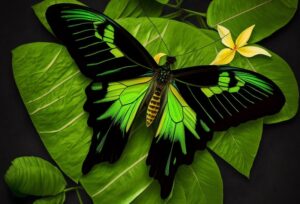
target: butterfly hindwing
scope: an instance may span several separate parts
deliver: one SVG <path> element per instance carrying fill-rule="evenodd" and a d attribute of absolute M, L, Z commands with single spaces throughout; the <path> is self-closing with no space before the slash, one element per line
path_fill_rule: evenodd
<path fill-rule="evenodd" d="M 208 140 L 211 139 L 212 133 L 203 131 L 200 126 L 198 116 L 191 108 L 173 85 L 169 85 L 166 95 L 165 104 L 161 116 L 156 134 L 152 142 L 147 160 L 147 163 L 150 167 L 150 176 L 151 176 L 159 180 L 161 187 L 161 194 L 162 198 L 166 198 L 170 193 L 172 189 L 174 177 L 178 167 L 183 164 L 191 164 L 196 150 L 204 149 Z"/>
<path fill-rule="evenodd" d="M 151 77 L 142 77 L 138 78 L 116 82 L 105 83 L 99 82 L 92 82 L 86 90 L 88 98 L 84 109 L 90 113 L 88 124 L 94 129 L 92 143 L 87 157 L 83 166 L 83 172 L 87 173 L 94 164 L 105 161 L 114 162 L 119 158 L 123 150 L 128 139 L 129 133 L 134 120 L 143 103 L 152 79 Z"/>
<path fill-rule="evenodd" d="M 124 29 L 108 17 L 103 14 L 93 10 L 87 7 L 73 4 L 56 4 L 49 7 L 46 13 L 47 20 L 55 35 L 65 44 L 73 58 L 83 73 L 90 78 L 105 81 L 115 81 L 137 77 L 152 69 L 156 69 L 157 65 L 152 57 L 136 39 Z"/>
<path fill-rule="evenodd" d="M 285 103 L 285 99 L 282 93 L 276 84 L 269 79 L 258 73 L 243 69 L 228 67 L 205 66 L 183 69 L 174 71 L 175 83 L 183 97 L 187 100 L 194 111 L 199 115 L 200 122 L 205 130 L 210 131 L 221 131 L 240 124 L 249 120 L 254 120 L 260 117 L 273 114 L 279 111 Z"/>

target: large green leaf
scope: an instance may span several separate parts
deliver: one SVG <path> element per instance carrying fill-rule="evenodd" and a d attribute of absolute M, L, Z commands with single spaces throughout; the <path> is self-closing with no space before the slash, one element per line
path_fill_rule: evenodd
<path fill-rule="evenodd" d="M 215 204 L 223 204 L 223 188 L 221 175 L 219 171 L 218 167 L 211 155 L 207 151 L 203 151 L 196 153 L 194 161 L 191 165 L 185 165 L 179 168 L 176 178 L 173 192 L 171 197 L 165 201 L 161 200 L 159 195 L 159 191 L 158 182 L 154 182 L 138 197 L 131 203 L 136 204 L 155 204 L 164 203 L 168 204 L 187 203 Z"/>
<path fill-rule="evenodd" d="M 47 196 L 57 195 L 64 190 L 66 186 L 66 182 L 61 172 L 54 166 L 50 163 L 40 158 L 36 157 L 20 157 L 12 161 L 12 164 L 7 171 L 5 175 L 5 180 L 9 187 L 12 191 L 19 195 L 24 195 Z"/>
<path fill-rule="evenodd" d="M 212 149 L 216 154 L 222 158 L 231 165 L 242 174 L 249 177 L 252 166 L 257 153 L 261 138 L 262 134 L 263 120 L 261 119 L 255 121 L 251 121 L 234 128 L 230 128 L 229 130 L 221 132 L 214 133 L 214 139 L 208 143 L 208 147 Z"/>
<path fill-rule="evenodd" d="M 163 6 L 159 3 L 154 0 L 110 0 L 110 1 L 105 10 L 104 13 L 110 17 L 114 19 L 124 18 L 129 17 L 134 17 L 149 16 L 153 17 L 154 16 L 158 16 L 161 14 Z"/>
<path fill-rule="evenodd" d="M 41 2 L 36 4 L 32 7 L 34 11 L 36 16 L 37 16 L 40 21 L 45 27 L 49 32 L 53 33 L 46 19 L 46 15 L 45 15 L 47 8 L 51 6 L 52 5 L 62 3 L 70 3 L 84 5 L 84 4 L 79 1 L 75 0 L 45 0 Z"/>
<path fill-rule="evenodd" d="M 43 198 L 36 200 L 35 200 L 33 204 L 63 204 L 65 202 L 65 198 L 66 196 L 64 192 L 59 194 L 58 195 L 49 197 Z"/>
<path fill-rule="evenodd" d="M 14 76 L 21 95 L 32 121 L 44 144 L 52 157 L 66 174 L 76 182 L 81 175 L 81 166 L 89 147 L 89 143 L 92 131 L 86 126 L 87 114 L 83 109 L 83 105 L 85 101 L 85 88 L 89 82 L 80 72 L 64 47 L 60 45 L 51 43 L 32 43 L 16 48 L 13 52 L 13 66 Z"/>
<path fill-rule="evenodd" d="M 50 154 L 66 174 L 76 181 L 81 175 L 81 165 L 87 153 L 92 132 L 86 125 L 87 115 L 82 108 L 85 98 L 84 90 L 89 81 L 83 77 L 63 46 L 50 43 L 35 43 L 19 47 L 13 51 L 14 74 L 19 90 L 34 124 Z M 95 201 L 109 201 L 115 203 L 121 203 L 140 199 L 144 191 L 149 189 L 158 192 L 160 187 L 147 176 L 147 168 L 145 164 L 146 153 L 151 139 L 149 130 L 140 129 L 131 138 L 120 160 L 115 165 L 101 164 L 96 166 L 89 175 L 81 179 L 82 184 Z M 132 33 L 147 49 L 153 56 L 161 51 L 177 57 L 177 62 L 174 68 L 179 68 L 203 64 L 209 64 L 215 57 L 217 49 L 221 46 L 216 32 L 197 29 L 191 26 L 181 23 L 164 19 L 151 19 L 157 26 L 162 35 L 158 34 L 146 17 L 137 19 L 123 19 L 118 22 Z M 179 202 L 185 200 L 185 195 L 189 195 L 189 199 L 201 202 L 202 197 L 198 197 L 197 193 L 189 194 L 193 189 L 187 188 L 188 184 L 195 181 L 177 175 L 175 182 L 176 193 L 171 198 Z M 207 191 L 207 203 L 213 203 L 222 200 L 222 193 L 214 194 L 215 189 L 203 186 Z M 205 161 L 201 161 L 201 153 L 194 162 L 198 168 L 198 160 L 205 163 L 217 172 L 217 168 L 210 157 L 205 157 Z M 293 77 L 289 67 L 274 69 L 284 76 L 286 72 Z M 178 175 L 191 175 L 191 169 L 182 167 Z M 243 133 L 238 128 L 233 131 L 235 138 Z M 207 172 L 200 175 L 204 178 L 210 177 L 211 172 Z M 224 140 L 221 145 L 230 146 L 232 142 Z M 161 35 L 168 46 L 168 50 L 160 40 Z M 210 181 L 215 182 L 217 186 L 221 186 L 220 179 Z M 271 62 L 268 69 L 278 68 Z M 225 154 L 222 159 L 232 162 Z M 260 137 L 255 137 L 255 144 L 259 143 Z M 253 158 L 243 162 L 249 162 L 248 166 L 252 164 Z M 271 77 L 272 72 L 266 72 L 267 77 Z M 285 84 L 278 78 L 276 83 Z M 251 149 L 251 152 L 256 152 L 258 147 Z M 241 143 L 250 141 L 241 139 Z M 232 148 L 232 153 L 228 152 L 229 155 L 235 153 Z M 264 65 L 259 63 L 254 66 Z M 256 127 L 261 129 L 261 124 Z M 236 166 L 241 164 L 230 164 Z"/>
<path fill-rule="evenodd" d="M 208 8 L 207 17 L 207 22 L 209 26 L 215 28 L 219 24 L 223 25 L 231 30 L 233 34 L 238 35 L 242 30 L 251 25 L 255 24 L 256 26 L 254 34 L 250 40 L 252 42 L 256 42 L 261 40 L 267 37 L 288 23 L 295 13 L 298 5 L 298 0 L 231 0 L 213 0 Z"/>

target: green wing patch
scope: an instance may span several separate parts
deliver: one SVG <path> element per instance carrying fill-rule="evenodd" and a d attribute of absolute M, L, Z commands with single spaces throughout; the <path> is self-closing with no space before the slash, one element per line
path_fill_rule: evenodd
<path fill-rule="evenodd" d="M 195 130 L 197 121 L 196 117 L 196 113 L 191 109 L 183 98 L 174 86 L 170 84 L 167 96 L 167 102 L 156 133 L 156 136 L 160 138 L 167 139 L 173 142 L 180 142 L 182 153 L 186 155 L 185 132 L 185 127 L 198 139 L 200 138 L 198 134 Z"/>
<path fill-rule="evenodd" d="M 111 106 L 101 115 L 96 120 L 101 120 L 106 119 L 111 117 L 115 123 L 119 123 L 122 131 L 127 133 L 132 124 L 136 114 L 140 106 L 141 105 L 149 87 L 152 77 L 143 77 L 135 79 L 109 83 L 107 93 L 103 99 L 93 102 L 98 103 L 113 102 Z"/>

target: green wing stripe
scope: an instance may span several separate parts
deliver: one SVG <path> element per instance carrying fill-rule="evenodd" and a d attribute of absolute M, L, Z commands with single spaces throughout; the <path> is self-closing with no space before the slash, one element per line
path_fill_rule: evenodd
<path fill-rule="evenodd" d="M 67 21 L 82 20 L 91 21 L 102 22 L 100 23 L 105 22 L 105 18 L 100 15 L 101 14 L 97 15 L 95 14 L 86 10 L 78 9 L 74 9 L 70 10 L 65 10 L 61 11 L 62 14 L 66 14 L 67 15 L 62 15 L 62 18 L 66 18 L 67 20 Z"/>

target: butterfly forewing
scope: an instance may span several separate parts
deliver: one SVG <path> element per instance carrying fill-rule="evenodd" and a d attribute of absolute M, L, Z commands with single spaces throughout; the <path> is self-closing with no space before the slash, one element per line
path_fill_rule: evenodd
<path fill-rule="evenodd" d="M 47 20 L 53 31 L 58 38 L 62 40 L 65 45 L 83 73 L 87 76 L 93 79 L 99 79 L 103 81 L 116 81 L 130 78 L 134 78 L 144 74 L 150 70 L 156 69 L 157 65 L 153 59 L 141 44 L 124 29 L 108 17 L 104 15 L 86 7 L 72 4 L 57 4 L 52 6 L 48 9 L 46 14 Z"/>
<path fill-rule="evenodd" d="M 276 84 L 267 78 L 257 73 L 249 71 L 244 69 L 228 67 L 203 66 L 184 69 L 174 71 L 175 83 L 181 94 L 188 102 L 192 109 L 197 113 L 198 119 L 205 129 L 212 131 L 218 131 L 225 130 L 232 126 L 236 126 L 248 120 L 254 120 L 260 117 L 273 114 L 279 111 L 285 103 L 285 99 L 282 93 Z"/>
<path fill-rule="evenodd" d="M 90 84 L 86 89 L 87 99 L 84 109 L 89 113 L 88 125 L 93 128 L 93 135 L 90 150 L 83 166 L 83 172 L 87 173 L 93 165 L 102 161 L 114 162 L 119 158 L 127 142 L 130 128 L 144 101 L 151 79 L 151 73 L 158 67 L 151 56 L 139 42 L 124 29 L 108 17 L 103 14 L 83 6 L 72 4 L 57 4 L 49 7 L 46 14 L 47 20 L 54 33 L 67 47 L 71 55 L 79 67 L 82 73 L 94 80 Z"/>

